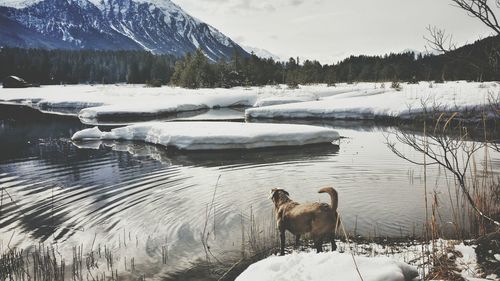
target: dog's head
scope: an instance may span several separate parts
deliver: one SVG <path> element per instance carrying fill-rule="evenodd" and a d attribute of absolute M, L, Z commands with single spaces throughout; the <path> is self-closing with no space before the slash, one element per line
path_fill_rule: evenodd
<path fill-rule="evenodd" d="M 270 191 L 269 198 L 270 199 L 271 199 L 275 205 L 276 206 L 278 206 L 278 204 L 286 198 L 287 200 L 289 197 L 289 193 L 283 189 L 278 188 L 274 188 Z"/>

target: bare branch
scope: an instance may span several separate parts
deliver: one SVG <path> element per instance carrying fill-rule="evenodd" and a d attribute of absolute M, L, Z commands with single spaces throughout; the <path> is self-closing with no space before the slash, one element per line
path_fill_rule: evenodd
<path fill-rule="evenodd" d="M 450 134 L 451 126 L 451 121 L 456 115 L 452 115 L 449 119 L 443 118 L 444 114 L 440 114 L 436 124 L 433 133 L 429 135 L 419 135 L 415 133 L 407 132 L 402 131 L 394 134 L 397 141 L 402 144 L 408 146 L 432 160 L 431 164 L 418 162 L 409 158 L 406 155 L 396 148 L 396 143 L 392 142 L 386 137 L 386 143 L 391 151 L 401 158 L 411 163 L 419 165 L 425 165 L 436 164 L 444 168 L 453 174 L 458 183 L 458 187 L 469 203 L 471 207 L 478 216 L 490 222 L 500 228 L 500 222 L 492 218 L 477 207 L 476 203 L 471 194 L 466 184 L 467 182 L 466 176 L 475 153 L 489 144 L 472 142 L 469 139 L 469 134 L 467 129 L 463 129 L 460 123 L 456 126 L 460 133 L 457 137 Z M 444 123 L 441 126 L 440 122 Z"/>
<path fill-rule="evenodd" d="M 470 15 L 480 20 L 487 26 L 499 35 L 500 35 L 500 27 L 499 22 L 493 9 L 489 4 L 487 0 L 452 0 L 458 7 L 466 11 Z M 500 7 L 500 1 L 496 0 L 496 8 Z"/>
<path fill-rule="evenodd" d="M 446 31 L 435 26 L 429 26 L 426 28 L 428 32 L 430 37 L 423 36 L 428 43 L 429 48 L 433 50 L 438 52 L 445 53 L 450 52 L 456 49 L 456 45 L 453 42 L 451 35 L 446 34 Z"/>

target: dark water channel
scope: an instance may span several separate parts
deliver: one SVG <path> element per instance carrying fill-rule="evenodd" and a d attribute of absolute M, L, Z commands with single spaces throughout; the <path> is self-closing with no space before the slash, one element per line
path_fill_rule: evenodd
<path fill-rule="evenodd" d="M 386 236 L 395 237 L 420 234 L 425 217 L 424 207 L 423 168 L 409 163 L 395 156 L 386 146 L 386 136 L 397 129 L 387 126 L 378 126 L 372 123 L 346 122 L 319 122 L 314 124 L 335 128 L 344 137 L 339 144 L 263 150 L 183 153 L 178 151 L 169 152 L 161 147 L 138 143 L 95 143 L 83 148 L 75 146 L 69 139 L 72 134 L 85 127 L 77 120 L 67 119 L 13 120 L 9 118 L 0 120 L 0 184 L 2 191 L 0 218 L 0 237 L 2 245 L 25 247 L 42 242 L 55 245 L 63 252 L 76 245 L 106 245 L 114 250 L 117 256 L 134 257 L 136 266 L 152 277 L 166 276 L 171 272 L 190 266 L 191 262 L 205 255 L 200 238 L 217 181 L 214 200 L 215 217 L 210 217 L 210 227 L 216 231 L 210 243 L 216 256 L 241 248 L 242 219 L 248 220 L 251 211 L 257 223 L 269 228 L 273 206 L 266 196 L 272 187 L 285 188 L 296 201 L 330 201 L 326 195 L 316 193 L 320 187 L 332 185 L 340 192 L 339 209 L 349 230 L 363 236 Z M 427 170 L 428 187 L 447 197 L 452 178 L 436 167 Z M 450 216 L 449 204 L 444 198 L 439 208 L 444 224 Z M 165 249 L 169 252 L 167 266 L 161 262 Z"/>

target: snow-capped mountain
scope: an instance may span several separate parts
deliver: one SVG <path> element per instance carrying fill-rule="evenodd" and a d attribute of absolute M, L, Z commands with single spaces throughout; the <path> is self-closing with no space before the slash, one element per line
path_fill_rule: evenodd
<path fill-rule="evenodd" d="M 189 52 L 193 52 L 200 46 L 211 60 L 231 57 L 235 49 L 242 54 L 248 54 L 239 45 L 213 27 L 189 15 L 178 6 L 169 0 L 0 0 L 0 44 L 6 46 L 75 49 L 124 50 L 146 50 L 155 53 L 163 53 L 181 56 Z"/>
<path fill-rule="evenodd" d="M 241 45 L 242 48 L 249 53 L 253 53 L 258 57 L 266 59 L 272 58 L 275 61 L 281 61 L 282 59 L 278 56 L 265 49 L 262 49 L 254 47 L 249 46 Z"/>

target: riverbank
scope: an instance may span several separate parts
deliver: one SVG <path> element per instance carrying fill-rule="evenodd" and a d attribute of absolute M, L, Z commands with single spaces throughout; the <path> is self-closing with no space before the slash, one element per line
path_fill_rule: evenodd
<path fill-rule="evenodd" d="M 240 281 L 251 280 L 379 280 L 389 281 L 410 280 L 498 280 L 498 268 L 494 273 L 479 262 L 476 252 L 478 246 L 476 241 L 439 240 L 426 242 L 410 240 L 404 242 L 388 241 L 382 244 L 365 242 L 357 243 L 353 241 L 339 243 L 338 251 L 316 254 L 312 248 L 304 248 L 297 250 L 288 247 L 289 253 L 283 257 L 271 256 L 249 266 L 236 280 Z M 500 262 L 500 256 L 495 252 L 489 253 L 496 262 Z M 492 249 L 493 252 L 499 249 Z"/>
<path fill-rule="evenodd" d="M 40 88 L 18 89 L 0 89 L 0 103 L 16 103 L 26 105 L 50 114 L 64 114 L 76 116 L 85 124 L 97 124 L 104 121 L 126 120 L 127 125 L 136 121 L 154 120 L 184 112 L 197 112 L 199 116 L 205 110 L 217 108 L 225 108 L 246 107 L 245 116 L 249 119 L 323 119 L 370 120 L 385 119 L 406 120 L 415 118 L 429 112 L 459 112 L 458 117 L 466 120 L 479 119 L 485 114 L 490 117 L 496 113 L 493 109 L 500 99 L 500 84 L 496 82 L 473 82 L 457 81 L 444 83 L 422 82 L 415 84 L 401 83 L 396 86 L 385 83 L 370 83 L 338 84 L 334 86 L 320 85 L 301 85 L 295 89 L 290 89 L 285 85 L 258 87 L 240 87 L 228 89 L 198 89 L 194 90 L 175 87 L 147 88 L 142 85 L 95 85 L 45 86 Z"/>
<path fill-rule="evenodd" d="M 426 242 L 410 239 L 382 239 L 377 242 L 359 238 L 354 241 L 337 241 L 338 249 L 332 252 L 328 246 L 324 246 L 325 252 L 318 254 L 307 244 L 298 248 L 286 247 L 286 256 L 278 256 L 273 253 L 274 248 L 269 245 L 266 251 L 260 252 L 247 251 L 227 253 L 226 257 L 219 259 L 213 257 L 201 258 L 193 263 L 190 268 L 172 272 L 157 280 L 236 280 L 240 281 L 253 280 L 292 280 L 296 281 L 309 280 L 376 280 L 384 281 L 415 280 L 462 280 L 479 281 L 498 280 L 499 268 L 486 265 L 489 263 L 500 263 L 499 247 L 494 248 L 480 240 L 470 240 L 464 241 L 440 239 Z M 22 250 L 13 248 L 0 256 L 0 273 L 6 278 L 19 279 L 38 276 L 43 276 L 52 280 L 63 280 L 67 278 L 103 280 L 150 280 L 149 272 L 143 272 L 137 257 L 115 255 L 108 246 L 94 245 L 90 251 L 83 250 L 83 245 L 74 247 L 72 258 L 66 259 L 60 257 L 53 246 L 38 245 Z M 168 266 L 170 253 L 163 248 L 161 265 Z M 483 247 L 489 247 L 489 251 L 485 252 Z M 489 243 L 496 243 L 490 238 Z"/>

